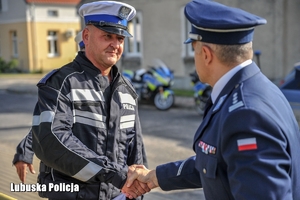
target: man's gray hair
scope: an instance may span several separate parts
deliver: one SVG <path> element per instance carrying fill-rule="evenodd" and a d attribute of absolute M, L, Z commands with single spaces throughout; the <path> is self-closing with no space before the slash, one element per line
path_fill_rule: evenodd
<path fill-rule="evenodd" d="M 222 63 L 229 66 L 235 65 L 236 63 L 240 63 L 246 60 L 251 59 L 252 59 L 253 55 L 252 42 L 250 42 L 245 44 L 231 45 L 223 45 L 207 43 L 203 43 L 203 45 L 209 46 L 214 52 L 217 56 L 221 63 Z"/>

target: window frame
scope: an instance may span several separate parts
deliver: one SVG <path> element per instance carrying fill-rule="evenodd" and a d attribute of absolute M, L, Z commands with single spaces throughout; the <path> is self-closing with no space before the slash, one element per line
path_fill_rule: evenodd
<path fill-rule="evenodd" d="M 57 57 L 59 56 L 58 45 L 58 33 L 60 32 L 53 30 L 48 30 L 47 33 L 47 38 L 46 36 L 47 42 L 48 52 L 47 56 L 51 58 L 52 57 Z M 55 33 L 55 35 L 50 35 L 51 32 Z"/>
<path fill-rule="evenodd" d="M 19 56 L 19 52 L 18 41 L 18 37 L 17 32 L 16 30 L 12 30 L 11 33 L 11 39 L 12 55 L 13 58 L 18 58 Z"/>
<path fill-rule="evenodd" d="M 124 45 L 123 55 L 126 57 L 141 57 L 142 55 L 142 46 L 143 42 L 142 33 L 142 16 L 141 12 L 137 12 L 136 17 L 127 23 L 129 28 L 132 23 L 133 25 L 133 30 L 132 32 L 128 31 L 134 36 L 130 38 L 128 37 L 125 38 Z M 132 52 L 130 49 L 131 45 L 132 47 Z M 137 23 L 138 20 L 138 25 Z"/>
<path fill-rule="evenodd" d="M 190 37 L 188 36 L 191 31 L 191 27 L 192 25 L 185 16 L 184 13 L 184 6 L 183 8 L 182 6 L 181 11 L 182 26 L 181 31 L 182 29 L 182 46 L 183 44 L 182 51 L 182 57 L 187 58 L 194 57 L 194 52 L 193 48 L 191 44 L 184 44 L 184 42 Z"/>
<path fill-rule="evenodd" d="M 58 10 L 52 9 L 48 9 L 47 12 L 47 16 L 50 17 L 56 18 L 59 17 L 59 13 Z"/>
<path fill-rule="evenodd" d="M 8 11 L 8 2 L 7 1 L 9 0 L 0 0 L 0 12 L 3 12 Z"/>

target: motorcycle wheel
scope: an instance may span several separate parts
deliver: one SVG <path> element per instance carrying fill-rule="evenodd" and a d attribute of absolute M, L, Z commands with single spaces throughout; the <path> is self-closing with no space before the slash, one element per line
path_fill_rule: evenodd
<path fill-rule="evenodd" d="M 173 105 L 175 100 L 175 98 L 173 94 L 170 94 L 165 98 L 163 94 L 159 93 L 156 93 L 154 97 L 154 104 L 157 109 L 162 110 L 166 110 L 170 109 Z"/>
<path fill-rule="evenodd" d="M 204 113 L 204 109 L 205 109 L 206 102 L 205 100 L 198 97 L 196 98 L 195 99 L 195 104 L 196 112 L 201 115 L 205 114 Z"/>

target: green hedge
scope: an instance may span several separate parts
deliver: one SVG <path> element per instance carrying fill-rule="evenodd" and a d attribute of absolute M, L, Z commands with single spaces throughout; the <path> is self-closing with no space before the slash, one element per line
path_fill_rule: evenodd
<path fill-rule="evenodd" d="M 4 59 L 0 57 L 0 73 L 20 73 L 21 71 L 22 70 L 18 69 L 18 61 L 15 59 L 13 59 L 8 62 L 4 60 Z"/>

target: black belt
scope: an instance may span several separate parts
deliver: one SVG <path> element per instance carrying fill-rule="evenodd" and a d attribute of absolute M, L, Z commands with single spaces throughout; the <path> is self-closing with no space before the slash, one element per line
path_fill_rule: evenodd
<path fill-rule="evenodd" d="M 40 172 L 49 173 L 51 172 L 51 167 L 46 166 L 43 162 L 40 162 Z"/>

